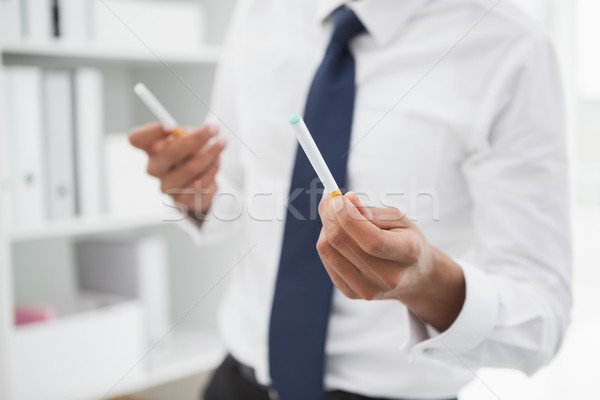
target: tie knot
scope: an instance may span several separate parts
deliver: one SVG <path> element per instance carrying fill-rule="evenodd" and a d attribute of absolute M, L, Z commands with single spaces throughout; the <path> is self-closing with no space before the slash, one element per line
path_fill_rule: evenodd
<path fill-rule="evenodd" d="M 331 40 L 336 41 L 343 45 L 347 45 L 349 41 L 357 35 L 365 31 L 365 27 L 353 11 L 349 8 L 345 6 L 341 6 L 334 11 L 331 16 L 334 27 L 333 34 Z"/>

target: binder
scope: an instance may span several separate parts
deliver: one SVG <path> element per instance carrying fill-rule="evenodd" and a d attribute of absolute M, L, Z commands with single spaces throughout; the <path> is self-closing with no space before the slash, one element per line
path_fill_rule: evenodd
<path fill-rule="evenodd" d="M 11 219 L 10 224 L 15 227 L 28 227 L 41 224 L 45 220 L 43 161 L 42 114 L 41 97 L 42 75 L 41 70 L 35 67 L 7 67 L 3 69 L 6 95 L 5 102 L 5 116 L 4 143 L 7 144 L 5 162 L 8 199 L 11 208 L 7 215 Z"/>
<path fill-rule="evenodd" d="M 27 39 L 38 41 L 47 41 L 51 39 L 53 35 L 52 4 L 51 0 L 23 0 L 23 36 Z"/>
<path fill-rule="evenodd" d="M 9 129 L 7 118 L 9 114 L 8 109 L 8 105 L 11 100 L 7 98 L 8 94 L 6 90 L 6 69 L 0 69 L 0 93 L 5 93 L 5 95 L 0 97 L 0 231 L 3 226 L 9 226 L 12 222 L 12 218 L 11 207 L 12 209 L 11 195 L 12 185 L 10 171 L 11 150 L 9 146 L 7 133 Z"/>
<path fill-rule="evenodd" d="M 22 34 L 22 30 L 21 0 L 0 0 L 0 39 L 4 39 L 15 40 L 21 38 Z"/>
<path fill-rule="evenodd" d="M 107 293 L 141 300 L 146 317 L 145 323 L 148 345 L 153 345 L 167 333 L 170 327 L 167 248 L 166 241 L 157 235 L 140 238 L 102 239 L 77 242 L 75 246 L 76 261 L 80 288 L 85 291 L 93 291 Z M 157 349 L 157 355 L 168 348 L 168 341 Z"/>
<path fill-rule="evenodd" d="M 54 70 L 47 70 L 43 72 L 44 135 L 46 186 L 46 198 L 48 206 L 47 215 L 50 220 L 64 219 L 75 216 L 75 192 L 73 114 L 72 87 L 72 80 L 70 71 Z"/>
<path fill-rule="evenodd" d="M 75 98 L 76 141 L 76 171 L 77 205 L 78 213 L 84 217 L 95 217 L 101 215 L 105 210 L 105 204 L 103 170 L 103 137 L 104 133 L 103 120 L 103 77 L 99 70 L 91 68 L 82 68 L 75 71 L 74 76 Z"/>
<path fill-rule="evenodd" d="M 91 21 L 91 0 L 58 0 L 58 10 L 59 16 L 58 20 L 59 26 L 59 36 L 60 40 L 77 43 L 82 43 L 88 41 L 91 35 L 91 31 L 90 27 Z"/>

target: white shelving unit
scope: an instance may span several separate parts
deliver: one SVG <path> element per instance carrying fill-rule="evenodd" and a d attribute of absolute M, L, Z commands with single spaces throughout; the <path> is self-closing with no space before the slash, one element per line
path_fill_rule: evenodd
<path fill-rule="evenodd" d="M 148 49 L 130 50 L 132 49 L 89 44 L 67 44 L 55 41 L 47 42 L 36 42 L 25 41 L 21 42 L 6 42 L 0 45 L 3 54 L 17 63 L 38 63 L 42 60 L 49 62 L 69 63 L 73 65 L 80 63 L 114 63 L 119 64 L 138 63 L 142 64 L 151 63 L 185 64 L 189 65 L 208 64 L 217 63 L 219 55 L 220 46 L 208 45 L 188 52 L 164 50 L 154 52 Z"/>
<path fill-rule="evenodd" d="M 224 359 L 225 353 L 215 332 L 210 330 L 199 330 L 194 327 L 183 327 L 175 330 L 172 335 L 174 345 L 169 356 L 165 361 L 164 366 L 149 371 L 141 377 L 129 380 L 125 379 L 122 384 L 116 386 L 110 393 L 111 398 L 141 391 L 148 388 L 161 385 L 211 369 Z M 97 397 L 90 397 L 89 400 L 97 400 Z"/>
<path fill-rule="evenodd" d="M 151 215 L 144 217 L 110 217 L 110 216 L 86 219 L 84 218 L 75 218 L 71 220 L 63 221 L 49 222 L 36 227 L 26 228 L 19 228 L 10 230 L 8 237 L 11 241 L 15 242 L 50 239 L 60 237 L 87 235 L 91 235 L 131 230 L 139 228 L 155 227 L 159 226 L 163 223 L 158 217 Z"/>
<path fill-rule="evenodd" d="M 105 216 L 93 219 L 79 218 L 22 229 L 11 229 L 3 219 L 3 196 L 0 196 L 0 400 L 28 400 L 15 397 L 14 381 L 16 353 L 13 345 L 21 330 L 13 324 L 14 307 L 35 271 L 44 271 L 48 286 L 61 286 L 52 279 L 64 279 L 74 268 L 70 251 L 73 242 L 85 237 L 113 235 L 158 234 L 167 240 L 169 250 L 172 320 L 174 325 L 183 315 L 188 317 L 169 334 L 171 345 L 161 364 L 150 368 L 142 362 L 135 368 L 138 372 L 115 383 L 109 397 L 124 395 L 210 370 L 223 358 L 224 350 L 217 334 L 215 310 L 222 287 L 212 287 L 221 280 L 227 255 L 216 246 L 199 249 L 175 224 L 163 222 L 161 215 L 145 214 L 126 216 Z M 203 122 L 212 87 L 212 79 L 234 0 L 188 0 L 203 2 L 207 16 L 207 44 L 187 51 L 153 50 L 142 48 L 135 50 L 89 44 L 69 44 L 57 42 L 38 42 L 22 41 L 0 42 L 0 67 L 21 65 L 70 69 L 90 67 L 99 69 L 104 76 L 105 122 L 106 134 L 125 134 L 133 127 L 154 119 L 135 97 L 131 89 L 136 81 L 144 81 L 173 112 L 183 126 L 196 126 Z M 91 389 L 61 400 L 101 399 L 111 387 Z M 6 144 L 0 131 L 0 155 Z M 0 176 L 5 176 L 4 165 L 0 162 Z M 0 86 L 0 107 L 5 100 Z M 31 384 L 36 385 L 36 376 L 31 376 Z M 49 392 L 47 398 L 55 398 Z"/>

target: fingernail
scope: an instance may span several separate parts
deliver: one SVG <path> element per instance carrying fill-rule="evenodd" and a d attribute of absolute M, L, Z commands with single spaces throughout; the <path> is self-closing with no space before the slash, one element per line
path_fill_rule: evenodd
<path fill-rule="evenodd" d="M 336 196 L 332 199 L 333 205 L 333 207 L 336 213 L 342 210 L 344 206 L 343 197 L 341 196 Z"/>
<path fill-rule="evenodd" d="M 226 140 L 223 138 L 219 138 L 217 142 L 218 146 L 223 147 L 221 148 L 225 147 L 226 143 Z"/>
<path fill-rule="evenodd" d="M 213 125 L 209 125 L 207 129 L 210 136 L 214 136 L 218 134 L 218 127 L 217 127 Z"/>

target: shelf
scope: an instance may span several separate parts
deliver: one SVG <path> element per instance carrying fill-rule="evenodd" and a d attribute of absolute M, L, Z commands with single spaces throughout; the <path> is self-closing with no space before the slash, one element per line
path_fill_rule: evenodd
<path fill-rule="evenodd" d="M 177 327 L 170 336 L 171 341 L 169 352 L 161 361 L 161 366 L 146 370 L 140 374 L 136 373 L 134 378 L 128 380 L 126 376 L 110 393 L 109 397 L 116 397 L 134 393 L 191 376 L 209 371 L 217 367 L 224 358 L 226 354 L 225 348 L 216 330 L 189 326 Z M 141 363 L 137 368 L 144 368 L 143 363 Z"/>
<path fill-rule="evenodd" d="M 73 236 L 79 235 L 96 234 L 152 227 L 172 223 L 163 221 L 159 215 L 149 215 L 147 216 L 125 217 L 101 217 L 90 219 L 77 218 L 72 220 L 64 221 L 48 222 L 39 226 L 28 228 L 18 228 L 9 233 L 9 238 L 13 242 L 44 239 Z"/>
<path fill-rule="evenodd" d="M 28 324 L 16 329 L 16 350 L 20 362 L 16 369 L 16 375 L 19 398 L 39 398 L 41 391 L 49 399 L 75 400 L 109 398 L 127 395 L 215 369 L 224 358 L 226 351 L 215 328 L 185 325 L 175 328 L 159 346 L 168 345 L 158 351 L 149 351 L 153 347 L 138 340 L 143 337 L 142 310 L 138 302 L 130 301 L 110 307 L 64 317 L 52 321 Z M 29 370 L 38 378 L 40 387 L 28 386 Z M 119 334 L 109 336 L 103 330 L 107 325 Z M 60 370 L 51 369 L 54 363 Z M 62 369 L 67 371 L 66 377 L 61 373 Z M 52 343 L 54 347 L 48 347 L 46 343 Z M 88 360 L 93 360 L 94 364 L 89 364 Z M 43 374 L 49 368 L 51 372 Z M 106 352 L 112 353 L 107 358 Z"/>
<path fill-rule="evenodd" d="M 145 337 L 144 332 L 144 310 L 140 301 L 135 299 L 116 303 L 109 306 L 88 309 L 70 313 L 48 321 L 27 324 L 17 327 L 14 331 L 13 349 L 15 356 L 13 370 L 15 398 L 22 399 L 75 399 L 97 393 L 114 384 L 122 375 L 121 371 L 137 362 L 146 349 L 141 339 Z M 73 302 L 74 307 L 88 308 L 81 298 Z M 36 385 L 31 385 L 31 377 L 35 377 Z M 143 376 L 140 371 L 135 378 Z"/>
<path fill-rule="evenodd" d="M 41 63 L 53 65 L 75 65 L 88 64 L 95 65 L 99 63 L 152 64 L 186 64 L 190 65 L 205 64 L 215 64 L 219 58 L 220 50 L 219 46 L 206 46 L 188 50 L 174 50 L 166 49 L 153 52 L 148 49 L 141 47 L 137 49 L 112 47 L 90 43 L 78 44 L 55 42 L 38 42 L 19 41 L 0 43 L 0 53 L 4 59 L 4 64 L 37 64 Z"/>

